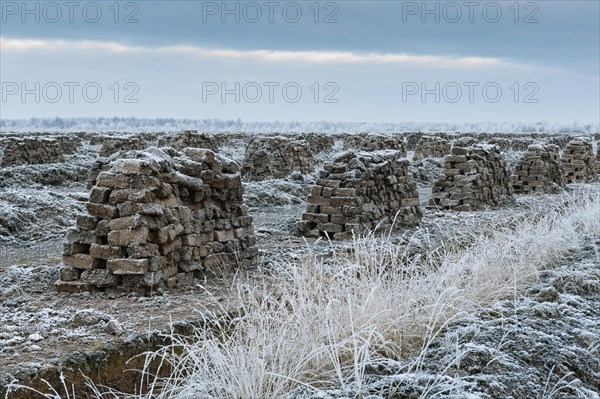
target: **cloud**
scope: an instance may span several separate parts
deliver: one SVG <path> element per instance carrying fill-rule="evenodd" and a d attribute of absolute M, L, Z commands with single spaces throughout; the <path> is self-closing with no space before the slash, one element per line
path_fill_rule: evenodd
<path fill-rule="evenodd" d="M 293 51 L 259 50 L 212 49 L 189 45 L 175 45 L 156 47 L 136 46 L 126 45 L 114 42 L 79 40 L 12 39 L 0 37 L 0 50 L 5 56 L 11 53 L 80 53 L 138 55 L 162 55 L 185 56 L 206 59 L 212 59 L 250 61 L 268 64 L 279 63 L 291 63 L 353 65 L 389 65 L 425 67 L 437 69 L 480 69 L 503 68 L 531 68 L 527 66 L 491 57 L 457 57 L 438 55 L 416 55 L 393 53 L 362 53 L 331 51 Z"/>

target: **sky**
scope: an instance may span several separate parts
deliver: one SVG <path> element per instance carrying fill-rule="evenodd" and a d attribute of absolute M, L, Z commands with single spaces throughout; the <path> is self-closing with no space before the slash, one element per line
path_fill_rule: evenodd
<path fill-rule="evenodd" d="M 523 122 L 600 123 L 600 1 L 346 1 L 3 1 L 0 5 L 0 119 L 67 117 L 210 118 L 272 121 L 429 122 Z"/>

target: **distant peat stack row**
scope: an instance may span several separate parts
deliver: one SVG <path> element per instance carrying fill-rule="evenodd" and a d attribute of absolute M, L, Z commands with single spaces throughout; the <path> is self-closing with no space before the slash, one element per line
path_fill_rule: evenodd
<path fill-rule="evenodd" d="M 591 139 L 586 137 L 579 137 L 569 142 L 563 152 L 561 160 L 564 168 L 565 179 L 567 184 L 576 183 L 587 183 L 597 179 L 597 166 L 594 157 Z"/>
<path fill-rule="evenodd" d="M 434 185 L 429 206 L 458 211 L 469 211 L 479 209 L 486 205 L 497 206 L 513 202 L 513 192 L 511 174 L 509 166 L 500 154 L 499 148 L 491 145 L 478 144 L 472 147 L 453 147 L 451 155 L 445 156 L 444 173 Z"/>
<path fill-rule="evenodd" d="M 241 177 L 236 164 L 208 150 L 187 149 L 182 152 L 170 149 L 160 150 L 153 148 L 146 151 L 134 151 L 122 154 L 120 158 L 111 161 L 109 170 L 99 173 L 86 205 L 88 213 L 77 216 L 76 227 L 67 232 L 63 258 L 64 263 L 57 286 L 62 291 L 99 290 L 147 294 L 156 289 L 172 288 L 191 284 L 195 274 L 211 273 L 226 268 L 252 265 L 258 252 L 255 243 L 252 222 L 242 202 Z"/>
<path fill-rule="evenodd" d="M 313 155 L 308 141 L 291 139 L 286 137 L 278 136 L 273 137 L 261 137 L 253 140 L 246 149 L 242 172 L 243 176 L 251 181 L 258 181 L 270 179 L 282 179 L 288 177 L 294 172 L 299 172 L 305 174 L 309 174 L 314 172 L 316 167 L 316 160 Z"/>
<path fill-rule="evenodd" d="M 416 185 L 408 171 L 408 160 L 404 159 L 401 151 L 390 151 L 362 152 L 348 151 L 330 163 L 326 163 L 308 198 L 307 210 L 302 216 L 302 221 L 298 223 L 298 234 L 308 237 L 326 236 L 332 239 L 351 239 L 353 233 L 363 233 L 372 229 L 378 225 L 389 226 L 395 221 L 394 227 L 413 225 L 422 218 Z"/>
<path fill-rule="evenodd" d="M 65 161 L 64 156 L 74 153 L 81 144 L 81 140 L 77 137 L 27 137 L 19 138 L 11 137 L 3 140 L 0 144 L 3 148 L 3 154 L 0 165 L 2 167 L 18 165 L 35 164 L 61 163 Z"/>
<path fill-rule="evenodd" d="M 563 167 L 560 158 L 558 146 L 551 144 L 546 145 L 530 145 L 526 153 L 516 167 L 513 177 L 513 186 L 515 193 L 522 194 L 532 194 L 544 192 L 552 192 L 565 187 L 565 181 Z"/>

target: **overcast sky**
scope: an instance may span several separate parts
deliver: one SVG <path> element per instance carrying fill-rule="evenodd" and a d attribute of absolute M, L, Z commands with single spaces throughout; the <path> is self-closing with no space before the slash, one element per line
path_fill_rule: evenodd
<path fill-rule="evenodd" d="M 600 123 L 600 1 L 461 1 L 451 2 L 355 1 L 320 2 L 308 1 L 207 2 L 195 1 L 0 2 L 0 114 L 2 118 L 109 116 L 240 119 L 248 121 L 423 121 L 473 122 L 538 121 Z"/>

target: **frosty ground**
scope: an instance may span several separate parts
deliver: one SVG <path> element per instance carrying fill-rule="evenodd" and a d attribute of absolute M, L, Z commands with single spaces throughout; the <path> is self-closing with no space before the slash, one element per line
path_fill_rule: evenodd
<path fill-rule="evenodd" d="M 217 312 L 235 314 L 240 306 L 239 286 L 269 286 L 269 277 L 284 268 L 292 269 L 303 265 L 310 256 L 325 263 L 353 253 L 356 243 L 307 240 L 295 236 L 295 225 L 304 209 L 306 196 L 315 176 L 297 176 L 282 180 L 245 183 L 245 198 L 254 220 L 260 251 L 259 269 L 236 274 L 213 276 L 185 290 L 149 297 L 116 296 L 102 293 L 58 294 L 53 285 L 57 278 L 64 231 L 84 208 L 87 193 L 84 182 L 95 153 L 85 146 L 63 164 L 11 167 L 0 171 L 1 252 L 0 265 L 0 385 L 5 386 L 17 375 L 22 382 L 34 381 L 44 370 L 68 368 L 79 353 L 98 353 L 172 330 L 172 324 L 200 326 L 206 317 Z M 526 285 L 470 314 L 460 312 L 427 339 L 421 349 L 403 359 L 374 359 L 351 372 L 345 369 L 336 384 L 301 384 L 288 394 L 290 398 L 368 397 L 373 398 L 598 398 L 600 390 L 600 273 L 599 236 L 597 232 L 535 276 Z M 514 206 L 475 212 L 456 213 L 427 209 L 420 227 L 391 233 L 381 232 L 376 238 L 416 253 L 443 245 L 450 247 L 469 246 L 475 233 L 513 225 L 527 216 L 568 202 L 570 193 L 518 196 Z M 425 160 L 411 166 L 419 182 L 421 199 L 424 204 L 443 163 L 439 160 Z M 569 187 L 570 192 L 581 190 L 598 191 L 596 185 Z M 132 386 L 116 386 L 123 391 Z"/>

